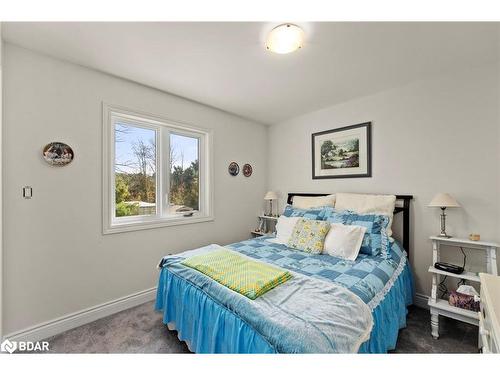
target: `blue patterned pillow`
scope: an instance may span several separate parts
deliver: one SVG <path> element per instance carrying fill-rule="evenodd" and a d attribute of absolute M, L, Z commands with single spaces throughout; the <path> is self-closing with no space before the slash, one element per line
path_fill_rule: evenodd
<path fill-rule="evenodd" d="M 307 219 L 316 220 L 324 220 L 326 215 L 326 207 L 320 207 L 316 208 L 304 209 L 295 208 L 291 205 L 287 205 L 284 210 L 283 215 L 287 217 L 302 217 Z"/>
<path fill-rule="evenodd" d="M 388 216 L 376 214 L 361 214 L 351 211 L 338 211 L 334 210 L 328 213 L 325 219 L 329 222 L 336 223 L 341 223 L 347 225 L 357 225 L 367 228 L 363 240 L 360 250 L 360 253 L 362 253 L 375 256 L 380 254 L 385 257 L 389 257 L 390 244 L 387 229 L 390 220 Z"/>

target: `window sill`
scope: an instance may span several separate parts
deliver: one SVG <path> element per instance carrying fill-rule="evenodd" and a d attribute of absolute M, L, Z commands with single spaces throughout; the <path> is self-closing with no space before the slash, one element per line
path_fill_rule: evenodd
<path fill-rule="evenodd" d="M 103 234 L 113 234 L 118 233 L 152 229 L 157 228 L 174 226 L 190 224 L 213 221 L 216 219 L 212 214 L 211 216 L 198 216 L 190 217 L 168 218 L 153 220 L 145 222 L 140 222 L 124 223 L 114 224 L 110 226 L 103 228 Z"/>

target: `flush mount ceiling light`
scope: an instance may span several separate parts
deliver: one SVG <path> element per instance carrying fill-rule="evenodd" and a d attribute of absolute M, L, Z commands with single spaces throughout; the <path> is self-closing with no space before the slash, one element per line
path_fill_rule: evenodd
<path fill-rule="evenodd" d="M 304 34 L 303 30 L 299 27 L 293 24 L 283 24 L 274 28 L 269 34 L 266 43 L 266 48 L 271 51 L 280 54 L 284 54 L 292 52 L 302 47 L 304 38 Z"/>

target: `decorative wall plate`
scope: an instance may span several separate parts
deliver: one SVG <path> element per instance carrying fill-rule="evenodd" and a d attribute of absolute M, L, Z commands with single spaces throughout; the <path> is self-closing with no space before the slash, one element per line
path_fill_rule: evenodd
<path fill-rule="evenodd" d="M 252 174 L 252 170 L 253 172 L 252 166 L 249 164 L 244 164 L 243 169 L 243 175 L 246 177 L 250 177 Z"/>
<path fill-rule="evenodd" d="M 240 169 L 239 165 L 235 162 L 232 162 L 229 164 L 228 171 L 231 176 L 235 176 L 239 174 Z"/>
<path fill-rule="evenodd" d="M 43 152 L 43 157 L 47 163 L 53 166 L 64 166 L 68 164 L 72 161 L 74 157 L 74 153 L 71 147 L 65 143 L 59 142 L 51 142 L 44 147 Z"/>

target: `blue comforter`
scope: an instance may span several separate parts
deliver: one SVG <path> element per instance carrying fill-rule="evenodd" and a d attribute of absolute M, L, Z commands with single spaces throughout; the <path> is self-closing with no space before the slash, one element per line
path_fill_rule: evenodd
<path fill-rule="evenodd" d="M 226 246 L 250 257 L 285 268 L 302 275 L 336 285 L 341 285 L 359 297 L 372 311 L 374 326 L 370 339 L 361 346 L 359 352 L 384 352 L 395 345 L 398 329 L 405 325 L 406 307 L 411 301 L 413 291 L 411 277 L 405 254 L 396 242 L 391 245 L 391 257 L 387 259 L 381 256 L 376 257 L 360 254 L 355 261 L 347 261 L 326 255 L 314 255 L 291 249 L 285 246 L 270 242 L 265 238 L 257 238 Z M 175 259 L 170 257 L 161 272 L 156 307 L 164 311 L 164 322 L 179 331 L 179 337 L 191 344 L 191 349 L 197 352 L 282 352 L 286 345 L 281 347 L 265 336 L 255 323 L 230 307 L 223 298 L 208 295 L 193 279 L 179 273 L 179 270 L 169 269 L 168 265 Z M 216 337 L 207 336 L 207 332 L 212 332 Z"/>
<path fill-rule="evenodd" d="M 323 254 L 312 254 L 289 248 L 284 245 L 271 242 L 265 236 L 228 245 L 227 247 L 253 258 L 258 259 L 305 275 L 322 279 L 342 285 L 358 296 L 372 309 L 376 307 L 402 271 L 406 263 L 406 255 L 396 241 L 391 244 L 390 258 L 386 258 L 381 255 L 375 256 L 359 254 L 355 261 L 349 261 Z"/>

